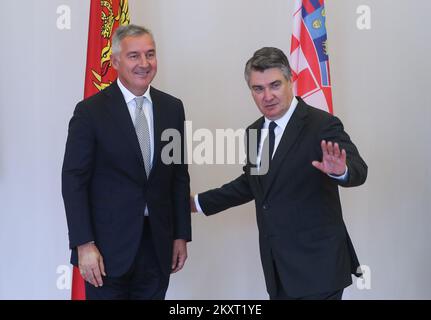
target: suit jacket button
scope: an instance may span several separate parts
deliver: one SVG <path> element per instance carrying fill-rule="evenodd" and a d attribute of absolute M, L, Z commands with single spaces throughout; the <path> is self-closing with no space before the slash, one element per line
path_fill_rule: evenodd
<path fill-rule="evenodd" d="M 268 209 L 268 205 L 267 204 L 263 204 L 262 208 L 265 210 L 267 210 Z"/>

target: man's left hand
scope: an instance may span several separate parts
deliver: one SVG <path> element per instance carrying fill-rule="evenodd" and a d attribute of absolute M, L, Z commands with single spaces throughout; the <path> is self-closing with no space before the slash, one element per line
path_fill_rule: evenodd
<path fill-rule="evenodd" d="M 338 143 L 327 142 L 324 140 L 322 140 L 321 144 L 322 154 L 323 152 L 322 162 L 317 161 L 313 161 L 312 165 L 324 173 L 329 175 L 340 176 L 344 174 L 346 170 L 346 152 L 344 149 L 340 150 Z"/>
<path fill-rule="evenodd" d="M 171 273 L 175 273 L 181 270 L 182 269 L 187 258 L 187 244 L 186 240 L 180 239 L 175 239 L 173 245 L 173 255 L 172 260 Z"/>

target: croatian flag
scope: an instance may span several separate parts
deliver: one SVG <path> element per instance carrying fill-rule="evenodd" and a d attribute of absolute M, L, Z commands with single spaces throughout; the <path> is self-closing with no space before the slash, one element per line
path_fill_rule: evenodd
<path fill-rule="evenodd" d="M 303 98 L 308 104 L 331 113 L 333 113 L 331 84 L 330 78 L 329 59 L 327 49 L 326 15 L 324 5 L 324 0 L 295 0 L 294 6 L 293 23 L 290 58 L 292 70 L 294 94 Z"/>

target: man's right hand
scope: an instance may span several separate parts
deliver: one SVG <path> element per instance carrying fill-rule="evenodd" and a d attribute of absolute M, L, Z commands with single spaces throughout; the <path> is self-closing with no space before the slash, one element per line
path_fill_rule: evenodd
<path fill-rule="evenodd" d="M 102 286 L 103 284 L 102 275 L 106 276 L 103 259 L 98 249 L 94 243 L 92 242 L 76 247 L 78 251 L 78 256 L 79 266 L 80 272 L 85 281 L 89 282 L 96 287 Z"/>
<path fill-rule="evenodd" d="M 192 193 L 190 196 L 190 202 L 191 212 L 196 213 L 198 211 L 195 204 L 194 196 Z"/>

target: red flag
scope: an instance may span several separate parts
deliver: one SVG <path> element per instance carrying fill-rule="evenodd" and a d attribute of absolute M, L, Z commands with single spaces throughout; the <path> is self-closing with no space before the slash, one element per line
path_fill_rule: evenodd
<path fill-rule="evenodd" d="M 330 78 L 329 63 L 329 59 L 327 51 L 326 17 L 324 5 L 324 0 L 295 0 L 293 18 L 293 26 L 291 46 L 291 63 L 292 67 L 294 91 L 295 95 L 301 96 L 308 104 L 329 112 L 333 114 L 331 82 Z"/>
<path fill-rule="evenodd" d="M 110 85 L 117 77 L 116 72 L 113 68 L 110 60 L 112 49 L 112 35 L 118 26 L 129 24 L 130 20 L 128 6 L 128 0 L 91 0 L 87 52 L 87 58 L 85 78 L 84 98 L 91 96 Z M 72 278 L 72 300 L 85 300 L 85 290 L 84 281 L 81 276 L 78 268 L 74 266 Z"/>

